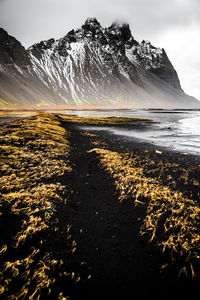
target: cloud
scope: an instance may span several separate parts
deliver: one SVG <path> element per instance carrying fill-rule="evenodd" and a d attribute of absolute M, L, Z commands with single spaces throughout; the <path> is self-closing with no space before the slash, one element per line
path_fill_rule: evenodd
<path fill-rule="evenodd" d="M 149 39 L 155 39 L 161 32 L 167 28 L 172 28 L 176 26 L 188 25 L 194 20 L 200 24 L 199 14 L 200 10 L 199 0 L 170 0 L 166 1 L 156 0 L 84 0 L 73 0 L 69 1 L 63 0 L 19 0 L 15 1 L 11 0 L 4 0 L 0 5 L 0 19 L 2 24 L 4 23 L 10 29 L 15 32 L 19 27 L 23 41 L 26 45 L 34 42 L 38 40 L 37 36 L 45 38 L 51 35 L 58 36 L 58 33 L 62 35 L 72 28 L 80 26 L 88 16 L 96 16 L 104 26 L 107 26 L 115 20 L 120 19 L 130 23 L 133 31 L 133 35 L 140 39 L 146 38 Z"/>
<path fill-rule="evenodd" d="M 165 48 L 169 57 L 171 60 L 178 73 L 183 87 L 186 92 L 195 96 L 200 100 L 200 84 L 199 86 L 200 78 L 200 57 L 199 53 L 200 45 L 200 41 L 198 37 L 200 36 L 200 27 L 194 22 L 189 25 L 190 26 L 177 27 L 172 30 L 174 31 L 169 30 L 165 31 L 159 38 L 159 44 Z"/>

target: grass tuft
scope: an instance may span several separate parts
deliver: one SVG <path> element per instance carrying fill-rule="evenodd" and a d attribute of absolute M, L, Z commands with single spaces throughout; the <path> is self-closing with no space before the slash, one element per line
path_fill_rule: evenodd
<path fill-rule="evenodd" d="M 141 159 L 140 155 L 132 155 L 129 153 L 120 153 L 98 148 L 95 148 L 89 151 L 95 151 L 100 157 L 101 164 L 110 174 L 114 178 L 116 187 L 120 194 L 119 200 L 132 199 L 135 205 L 144 205 L 146 208 L 146 214 L 139 234 L 149 236 L 149 242 L 153 242 L 160 247 L 163 252 L 168 254 L 171 258 L 171 263 L 180 262 L 183 264 L 182 270 L 188 270 L 184 273 L 193 278 L 195 277 L 195 272 L 193 264 L 199 263 L 200 257 L 200 233 L 199 229 L 200 219 L 200 208 L 198 202 L 185 196 L 179 191 L 167 185 L 163 185 L 162 181 L 157 177 L 151 177 L 146 175 L 143 166 L 137 164 Z"/>
<path fill-rule="evenodd" d="M 1 177 L 0 184 L 0 228 L 1 232 L 0 249 L 0 295 L 5 299 L 38 299 L 41 297 L 45 299 L 50 295 L 55 299 L 69 299 L 64 295 L 65 291 L 55 288 L 57 279 L 54 274 L 59 274 L 63 281 L 71 277 L 72 271 L 66 272 L 67 266 L 63 264 L 61 250 L 57 248 L 57 253 L 55 253 L 52 241 L 56 242 L 55 234 L 61 240 L 63 240 L 63 246 L 66 247 L 65 251 L 72 252 L 74 248 L 74 243 L 70 239 L 70 232 L 67 232 L 67 225 L 60 223 L 56 216 L 57 207 L 63 207 L 67 200 L 66 193 L 66 186 L 64 186 L 58 181 L 62 176 L 70 173 L 72 169 L 68 159 L 71 149 L 68 139 L 71 135 L 61 125 L 59 118 L 53 115 L 42 113 L 37 116 L 12 124 L 6 128 L 2 128 L 0 136 L 0 153 L 1 157 L 0 166 L 0 173 Z"/>

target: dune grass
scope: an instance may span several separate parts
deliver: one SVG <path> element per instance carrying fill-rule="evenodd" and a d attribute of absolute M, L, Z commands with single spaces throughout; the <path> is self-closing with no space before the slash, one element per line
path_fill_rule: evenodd
<path fill-rule="evenodd" d="M 54 272 L 56 268 L 58 273 L 62 271 L 62 276 L 67 277 L 76 277 L 74 273 L 67 272 L 62 259 L 62 255 L 58 256 L 53 251 L 52 244 L 55 234 L 67 240 L 70 235 L 70 228 L 67 224 L 61 225 L 56 217 L 56 211 L 59 206 L 64 205 L 67 200 L 66 195 L 66 187 L 59 182 L 60 177 L 71 172 L 71 166 L 68 157 L 71 149 L 68 139 L 70 135 L 61 125 L 57 117 L 49 114 L 43 113 L 39 115 L 13 124 L 6 128 L 2 128 L 0 136 L 0 173 L 1 177 L 0 184 L 0 226 L 1 234 L 0 257 L 0 294 L 3 299 L 39 299 L 42 294 L 44 298 L 48 295 L 51 295 L 52 287 L 57 284 Z M 64 245 L 68 248 L 64 251 L 73 252 L 75 248 L 75 241 L 68 241 Z M 57 288 L 54 292 L 54 298 L 61 299 L 67 299 L 63 294 L 63 292 Z"/>
<path fill-rule="evenodd" d="M 67 115 L 59 115 L 60 118 L 65 122 L 70 122 L 88 125 L 115 125 L 126 124 L 134 122 L 139 122 L 144 121 L 149 122 L 152 120 L 141 118 L 135 118 L 117 117 L 82 117 Z"/>

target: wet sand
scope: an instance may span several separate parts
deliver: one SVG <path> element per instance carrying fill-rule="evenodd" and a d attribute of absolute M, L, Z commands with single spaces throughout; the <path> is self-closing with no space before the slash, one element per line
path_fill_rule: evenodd
<path fill-rule="evenodd" d="M 27 118 L 38 114 L 37 112 L 31 111 L 18 111 L 14 110 L 8 111 L 1 111 L 0 109 L 0 127 L 6 125 L 8 125 L 17 121 L 19 121 Z"/>
<path fill-rule="evenodd" d="M 17 121 L 19 121 L 25 118 L 15 117 L 4 117 L 2 118 L 1 116 L 0 121 L 0 127 L 3 126 L 8 125 Z"/>

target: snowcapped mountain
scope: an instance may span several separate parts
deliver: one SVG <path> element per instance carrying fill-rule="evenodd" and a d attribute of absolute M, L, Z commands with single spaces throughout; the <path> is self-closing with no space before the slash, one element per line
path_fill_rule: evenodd
<path fill-rule="evenodd" d="M 76 105 L 90 104 L 95 105 L 130 105 L 134 107 L 146 107 L 161 108 L 165 107 L 176 108 L 188 108 L 199 107 L 200 103 L 196 99 L 185 94 L 181 87 L 177 73 L 170 62 L 164 49 L 156 48 L 148 41 L 137 42 L 133 37 L 128 24 L 113 23 L 109 28 L 103 28 L 95 18 L 88 18 L 85 23 L 80 29 L 72 30 L 59 40 L 52 39 L 35 44 L 26 50 L 16 39 L 8 35 L 4 30 L 0 29 L 0 105 L 18 104 L 43 105 L 50 104 L 63 105 L 67 104 Z"/>

